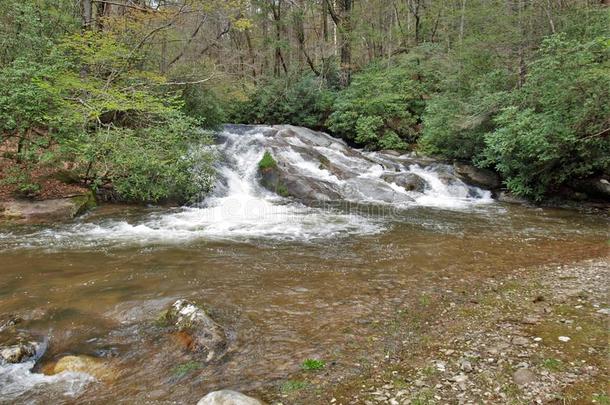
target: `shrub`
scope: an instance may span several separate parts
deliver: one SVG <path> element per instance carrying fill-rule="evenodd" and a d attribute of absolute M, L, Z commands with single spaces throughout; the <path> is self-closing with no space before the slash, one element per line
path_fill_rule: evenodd
<path fill-rule="evenodd" d="M 416 140 L 420 132 L 422 115 L 428 98 L 434 90 L 437 80 L 432 66 L 437 62 L 429 57 L 430 50 L 422 47 L 409 56 L 375 64 L 354 76 L 350 86 L 339 93 L 333 106 L 334 111 L 327 122 L 328 126 L 335 134 L 369 148 L 388 148 L 403 149 Z"/>
<path fill-rule="evenodd" d="M 515 194 L 540 200 L 549 192 L 572 180 L 596 174 L 607 172 L 610 166 L 610 138 L 608 134 L 608 118 L 610 114 L 610 106 L 607 102 L 610 95 L 610 44 L 603 38 L 583 44 L 568 40 L 562 34 L 545 39 L 536 61 L 531 64 L 529 74 L 523 87 L 513 92 L 509 103 L 495 119 L 496 129 L 485 136 L 485 163 L 494 166 L 504 177 L 507 187 Z"/>
<path fill-rule="evenodd" d="M 263 170 L 266 169 L 276 167 L 276 162 L 272 155 L 267 151 L 266 150 L 262 158 L 259 162 L 258 165 L 259 169 Z"/>
<path fill-rule="evenodd" d="M 319 129 L 323 127 L 326 119 L 330 112 L 334 98 L 334 92 L 329 88 L 324 80 L 311 75 L 300 76 L 299 74 L 293 74 L 286 77 L 265 79 L 251 92 L 245 101 L 237 102 L 232 113 L 229 118 L 237 123 L 258 124 L 290 124 Z"/>

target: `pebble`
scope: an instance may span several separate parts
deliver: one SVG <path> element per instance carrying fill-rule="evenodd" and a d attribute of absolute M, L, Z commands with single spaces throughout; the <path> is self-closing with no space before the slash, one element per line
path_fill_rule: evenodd
<path fill-rule="evenodd" d="M 462 359 L 460 362 L 460 369 L 465 372 L 471 372 L 473 369 L 472 365 L 468 360 Z"/>
<path fill-rule="evenodd" d="M 526 337 L 518 336 L 517 336 L 512 339 L 512 342 L 514 345 L 525 346 L 529 344 L 529 339 L 527 339 Z"/>
<path fill-rule="evenodd" d="M 559 336 L 558 339 L 559 341 L 564 342 L 568 342 L 572 339 L 570 337 L 564 336 Z"/>
<path fill-rule="evenodd" d="M 513 375 L 513 379 L 516 384 L 520 386 L 522 386 L 535 381 L 536 379 L 536 375 L 530 370 L 526 368 L 521 368 L 516 371 Z"/>

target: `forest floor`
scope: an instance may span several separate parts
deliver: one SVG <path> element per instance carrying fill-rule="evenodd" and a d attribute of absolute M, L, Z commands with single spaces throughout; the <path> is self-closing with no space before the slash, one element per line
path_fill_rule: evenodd
<path fill-rule="evenodd" d="M 30 182 L 40 186 L 40 191 L 31 199 L 38 200 L 42 200 L 62 198 L 74 195 L 79 195 L 87 192 L 87 189 L 77 184 L 69 184 L 57 178 L 58 172 L 47 168 L 37 168 L 29 173 Z M 0 201 L 7 201 L 16 199 L 20 195 L 15 184 L 7 180 L 10 170 L 16 170 L 14 161 L 0 158 Z"/>
<path fill-rule="evenodd" d="M 281 384 L 275 393 L 261 391 L 256 394 L 271 403 L 334 404 L 538 404 L 610 404 L 609 371 L 610 348 L 608 323 L 610 319 L 608 284 L 610 273 L 610 258 L 605 257 L 561 265 L 549 265 L 520 269 L 473 283 L 468 280 L 448 280 L 439 296 L 423 296 L 415 309 L 397 312 L 396 318 L 383 325 L 384 336 L 372 339 L 370 363 L 351 358 L 358 372 L 341 372 L 348 360 L 339 358 L 314 375 L 305 373 Z M 379 356 L 379 347 L 390 347 L 381 341 L 402 338 Z"/>

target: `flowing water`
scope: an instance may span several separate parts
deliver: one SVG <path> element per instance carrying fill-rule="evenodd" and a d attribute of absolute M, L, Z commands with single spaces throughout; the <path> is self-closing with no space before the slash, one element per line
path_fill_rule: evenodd
<path fill-rule="evenodd" d="M 0 365 L 0 403 L 118 402 L 192 403 L 212 389 L 270 390 L 297 370 L 305 358 L 348 359 L 366 355 L 358 343 L 378 332 L 371 326 L 397 308 L 407 308 L 423 292 L 445 289 L 444 280 L 465 279 L 475 282 L 522 266 L 564 262 L 607 254 L 608 218 L 605 214 L 509 205 L 495 202 L 489 192 L 465 184 L 453 174 L 452 167 L 411 156 L 357 151 L 325 135 L 298 128 L 228 127 L 219 137 L 218 150 L 222 157 L 215 191 L 195 207 L 177 208 L 105 206 L 69 223 L 52 226 L 6 226 L 0 229 L 0 320 L 13 313 L 26 320 L 18 325 L 42 341 L 46 349 L 36 364 Z M 178 298 L 189 298 L 207 307 L 213 317 L 229 331 L 228 353 L 213 364 L 194 363 L 154 321 L 160 312 Z M 98 381 L 84 373 L 43 374 L 44 366 L 67 354 L 83 354 L 106 358 L 118 377 L 112 381 Z M 297 200 L 278 196 L 259 186 L 257 163 L 267 149 L 288 178 L 306 186 L 307 197 Z M 399 177 L 417 181 L 414 190 L 400 185 Z"/>

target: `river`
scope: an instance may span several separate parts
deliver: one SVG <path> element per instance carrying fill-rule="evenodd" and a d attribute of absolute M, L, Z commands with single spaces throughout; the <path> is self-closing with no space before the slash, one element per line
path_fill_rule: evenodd
<path fill-rule="evenodd" d="M 465 278 L 474 282 L 524 266 L 573 261 L 607 254 L 608 217 L 602 213 L 511 205 L 492 200 L 491 193 L 460 183 L 444 165 L 404 164 L 405 170 L 424 179 L 427 187 L 420 191 L 397 190 L 397 184 L 378 183 L 388 170 L 385 160 L 396 163 L 398 158 L 371 153 L 347 154 L 343 145 L 301 144 L 307 134 L 266 143 L 265 129 L 228 129 L 224 133 L 220 148 L 225 157 L 216 190 L 197 206 L 174 208 L 107 205 L 69 223 L 52 226 L 29 225 L 0 227 L 0 317 L 18 313 L 25 321 L 22 326 L 48 346 L 36 365 L 0 365 L 0 402 L 15 403 L 129 402 L 193 403 L 213 389 L 273 390 L 295 372 L 306 358 L 334 359 L 340 364 L 369 355 L 364 342 L 380 333 L 374 325 L 400 307 L 408 307 L 421 293 L 442 290 L 450 279 Z M 211 316 L 228 330 L 229 350 L 220 362 L 183 369 L 179 365 L 193 364 L 190 356 L 172 347 L 171 340 L 154 322 L 160 312 L 178 298 L 189 298 L 208 308 Z M 258 185 L 256 164 L 265 150 L 273 150 L 277 160 L 326 185 L 324 190 L 341 193 L 341 202 L 306 204 L 268 192 Z M 43 374 L 44 366 L 66 354 L 84 354 L 109 359 L 118 376 L 112 382 L 98 382 L 81 373 Z M 340 169 L 327 170 L 295 152 L 307 147 L 333 160 Z M 379 199 L 381 187 L 392 196 Z"/>

